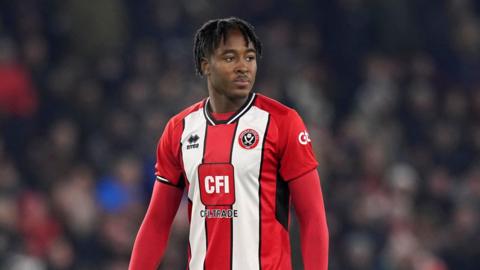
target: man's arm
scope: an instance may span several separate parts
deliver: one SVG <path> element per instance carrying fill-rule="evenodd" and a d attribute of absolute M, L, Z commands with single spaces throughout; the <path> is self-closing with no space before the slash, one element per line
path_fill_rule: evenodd
<path fill-rule="evenodd" d="M 151 201 L 144 219 L 137 235 L 134 245 L 131 259 L 129 267 L 130 270 L 153 270 L 157 268 L 164 253 L 167 245 L 170 228 L 180 203 L 183 192 L 183 189 L 172 186 L 156 181 L 154 185 Z"/>
<path fill-rule="evenodd" d="M 302 254 L 305 270 L 328 270 L 328 258 L 329 238 L 324 205 L 319 176 L 317 170 L 312 171 L 289 182 L 289 187 L 291 194 L 294 207 L 299 220 Z"/>

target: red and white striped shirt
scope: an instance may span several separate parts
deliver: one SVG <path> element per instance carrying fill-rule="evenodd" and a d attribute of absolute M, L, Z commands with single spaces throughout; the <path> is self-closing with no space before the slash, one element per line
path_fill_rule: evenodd
<path fill-rule="evenodd" d="M 156 174 L 157 180 L 163 183 L 185 188 L 188 195 L 190 228 L 189 239 L 189 256 L 188 267 L 192 270 L 245 270 L 260 269 L 291 270 L 290 244 L 288 231 L 290 195 L 287 182 L 315 169 L 317 164 L 304 123 L 294 110 L 260 94 L 252 93 L 245 104 L 227 120 L 216 121 L 208 109 L 209 100 L 207 99 L 195 104 L 172 118 L 168 123 L 158 145 L 157 153 Z"/>

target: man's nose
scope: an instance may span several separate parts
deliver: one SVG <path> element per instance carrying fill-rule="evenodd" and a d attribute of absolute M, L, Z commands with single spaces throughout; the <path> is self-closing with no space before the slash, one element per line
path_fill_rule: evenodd
<path fill-rule="evenodd" d="M 246 60 L 242 59 L 240 60 L 239 60 L 236 66 L 236 67 L 235 71 L 239 73 L 244 73 L 248 72 L 248 66 Z"/>

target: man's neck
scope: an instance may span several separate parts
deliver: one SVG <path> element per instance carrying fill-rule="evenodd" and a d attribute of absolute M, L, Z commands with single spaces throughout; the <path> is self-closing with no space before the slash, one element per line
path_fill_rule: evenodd
<path fill-rule="evenodd" d="M 242 107 L 248 99 L 248 96 L 244 97 L 234 98 L 230 98 L 224 95 L 220 95 L 210 94 L 209 97 L 210 97 L 209 102 L 210 108 L 212 112 L 217 113 L 224 113 L 233 112 L 237 111 L 240 107 Z"/>

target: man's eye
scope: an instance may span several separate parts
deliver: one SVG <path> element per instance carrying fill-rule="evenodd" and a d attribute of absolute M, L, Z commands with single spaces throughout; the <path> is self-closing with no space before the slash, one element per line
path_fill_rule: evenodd
<path fill-rule="evenodd" d="M 233 61 L 233 57 L 226 57 L 223 59 L 227 62 L 232 62 Z"/>
<path fill-rule="evenodd" d="M 255 56 L 247 56 L 246 59 L 249 63 L 250 62 L 254 60 L 255 60 Z"/>

